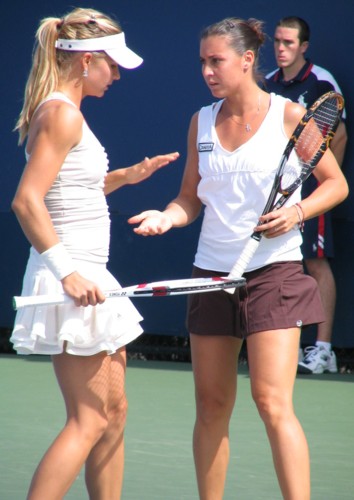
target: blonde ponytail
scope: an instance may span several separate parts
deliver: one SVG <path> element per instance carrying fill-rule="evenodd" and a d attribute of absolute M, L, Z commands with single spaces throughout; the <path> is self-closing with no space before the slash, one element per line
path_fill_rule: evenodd
<path fill-rule="evenodd" d="M 81 39 L 92 38 L 116 34 L 122 31 L 118 23 L 100 12 L 92 9 L 78 8 L 62 18 L 46 18 L 41 21 L 36 34 L 36 40 L 32 60 L 32 66 L 25 89 L 23 107 L 14 130 L 19 130 L 19 144 L 23 143 L 28 133 L 30 122 L 34 112 L 41 101 L 58 88 L 60 80 L 70 68 L 70 63 L 76 52 L 68 52 L 64 50 L 56 51 L 55 42 L 58 38 L 69 39 Z"/>
<path fill-rule="evenodd" d="M 56 57 L 55 41 L 57 37 L 57 27 L 61 19 L 53 18 L 46 18 L 41 23 L 36 35 L 36 44 L 33 55 L 32 62 L 32 66 L 25 89 L 24 104 L 15 128 L 19 130 L 19 144 L 22 144 L 27 135 L 30 121 L 34 111 L 41 101 L 58 87 L 59 73 Z"/>

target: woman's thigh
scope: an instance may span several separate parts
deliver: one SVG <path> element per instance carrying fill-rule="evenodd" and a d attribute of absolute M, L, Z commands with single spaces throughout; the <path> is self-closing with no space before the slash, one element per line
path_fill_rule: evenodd
<path fill-rule="evenodd" d="M 125 353 L 120 351 L 112 355 L 108 355 L 104 352 L 91 356 L 76 356 L 64 353 L 52 357 L 55 373 L 66 404 L 68 416 L 79 416 L 93 411 L 98 413 L 105 418 L 109 409 L 110 401 L 116 401 L 124 396 L 125 360 Z"/>
<path fill-rule="evenodd" d="M 292 328 L 260 332 L 250 335 L 247 340 L 247 350 L 252 392 L 254 397 L 272 398 L 286 402 L 291 403 L 297 368 L 300 333 L 300 328 Z"/>
<path fill-rule="evenodd" d="M 196 391 L 197 402 L 204 399 L 211 400 L 219 400 L 221 404 L 227 402 L 233 406 L 236 393 L 236 386 L 238 359 L 239 353 L 242 345 L 242 341 L 234 337 L 226 336 L 207 336 L 191 334 L 191 346 L 192 362 Z"/>

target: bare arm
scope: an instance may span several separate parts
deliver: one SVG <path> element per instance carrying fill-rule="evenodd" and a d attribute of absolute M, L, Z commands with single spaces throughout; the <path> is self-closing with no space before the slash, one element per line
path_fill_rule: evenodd
<path fill-rule="evenodd" d="M 301 205 L 304 211 L 305 219 L 309 219 L 317 216 L 330 210 L 342 202 L 348 195 L 349 191 L 347 182 L 334 155 L 330 149 L 328 149 L 314 171 L 315 176 L 319 182 L 319 186 L 308 197 L 301 201 Z"/>
<path fill-rule="evenodd" d="M 32 119 L 27 147 L 30 154 L 30 158 L 25 168 L 12 204 L 13 209 L 25 235 L 34 248 L 41 254 L 57 245 L 59 240 L 44 202 L 44 197 L 52 185 L 70 149 L 81 140 L 83 118 L 79 110 L 65 103 L 52 102 L 45 104 Z M 95 305 L 105 300 L 104 294 L 95 284 L 81 276 L 78 272 L 74 271 L 65 276 L 61 280 L 64 291 L 74 299 L 76 305 L 88 306 L 88 304 Z"/>
<path fill-rule="evenodd" d="M 331 145 L 331 149 L 328 149 L 316 167 L 313 173 L 321 185 L 308 197 L 300 202 L 305 215 L 305 219 L 309 219 L 317 216 L 333 208 L 344 200 L 348 194 L 348 186 L 337 159 L 336 154 L 343 159 L 346 137 L 346 132 L 344 124 L 341 121 Z M 287 109 L 285 119 L 292 123 L 298 111 L 289 106 Z"/>
<path fill-rule="evenodd" d="M 32 119 L 27 146 L 30 157 L 22 175 L 19 185 L 12 203 L 12 207 L 27 238 L 36 250 L 41 253 L 59 242 L 47 209 L 44 203 L 44 198 L 54 181 L 66 156 L 72 147 L 80 141 L 83 119 L 80 111 L 65 103 L 43 105 L 44 110 L 40 109 Z"/>
<path fill-rule="evenodd" d="M 138 234 L 146 236 L 151 235 L 162 234 L 167 231 L 172 227 L 182 227 L 194 221 L 199 214 L 201 207 L 201 203 L 197 195 L 197 187 L 200 179 L 198 171 L 198 153 L 196 147 L 197 125 L 197 115 L 194 115 L 191 121 L 188 137 L 188 151 L 186 164 L 181 186 L 180 191 L 177 197 L 167 205 L 166 209 L 162 212 L 155 210 L 144 211 L 138 215 L 132 217 L 127 221 L 132 224 L 141 224 L 133 230 Z"/>
<path fill-rule="evenodd" d="M 328 149 L 314 170 L 314 174 L 320 184 L 318 188 L 308 197 L 301 201 L 301 205 L 305 219 L 310 219 L 319 215 L 331 209 L 343 201 L 348 196 L 348 186 L 344 176 L 332 151 Z M 255 228 L 256 231 L 263 231 L 267 237 L 275 237 L 288 231 L 297 224 L 299 220 L 297 212 L 294 206 L 284 207 L 260 218 L 264 224 Z M 290 136 L 304 112 L 304 108 L 295 103 L 287 103 L 285 112 L 284 125 L 286 132 Z"/>
<path fill-rule="evenodd" d="M 105 180 L 104 193 L 107 195 L 127 184 L 136 184 L 150 177 L 154 173 L 161 168 L 178 159 L 180 154 L 177 152 L 156 156 L 150 159 L 146 157 L 143 161 L 129 167 L 117 169 L 107 173 Z"/>

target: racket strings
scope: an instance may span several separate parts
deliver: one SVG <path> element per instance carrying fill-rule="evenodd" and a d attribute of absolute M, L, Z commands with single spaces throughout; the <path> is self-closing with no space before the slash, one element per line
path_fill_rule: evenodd
<path fill-rule="evenodd" d="M 319 106 L 315 112 L 313 117 L 316 122 L 322 133 L 323 137 L 327 136 L 329 131 L 332 131 L 338 120 L 338 114 L 339 104 L 337 98 L 328 99 Z"/>
<path fill-rule="evenodd" d="M 290 186 L 292 186 L 301 175 L 303 169 L 301 162 L 300 163 L 296 157 L 292 158 L 290 157 L 284 169 L 283 175 L 282 175 L 280 184 L 281 188 L 280 190 L 281 194 L 285 194 Z"/>
<path fill-rule="evenodd" d="M 332 98 L 328 98 L 319 104 L 305 125 L 296 141 L 295 146 L 286 164 L 281 178 L 280 187 L 280 191 L 282 195 L 286 195 L 299 187 L 302 183 L 310 174 L 327 148 L 333 136 L 339 120 L 340 112 L 343 107 L 343 99 L 337 95 Z"/>
<path fill-rule="evenodd" d="M 338 121 L 338 107 L 336 99 L 332 99 L 324 102 L 316 109 L 312 117 L 305 126 L 297 141 L 295 148 L 297 154 L 305 170 L 317 162 L 318 155 L 322 155 L 322 148 L 326 149 L 332 137 Z"/>
<path fill-rule="evenodd" d="M 322 135 L 324 143 L 331 140 L 338 122 L 338 107 L 335 100 L 330 101 L 326 101 L 318 110 L 314 115 L 313 119 L 314 119 L 316 123 L 318 128 Z"/>

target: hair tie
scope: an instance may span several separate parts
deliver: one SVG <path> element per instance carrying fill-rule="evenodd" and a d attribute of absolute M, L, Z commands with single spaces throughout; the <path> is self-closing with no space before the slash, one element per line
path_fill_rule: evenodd
<path fill-rule="evenodd" d="M 57 32 L 58 31 L 62 28 L 64 23 L 64 19 L 63 18 L 59 20 L 56 27 L 57 28 Z"/>
<path fill-rule="evenodd" d="M 88 24 L 96 24 L 97 22 L 95 14 L 91 14 L 90 17 L 89 21 L 88 19 Z"/>

